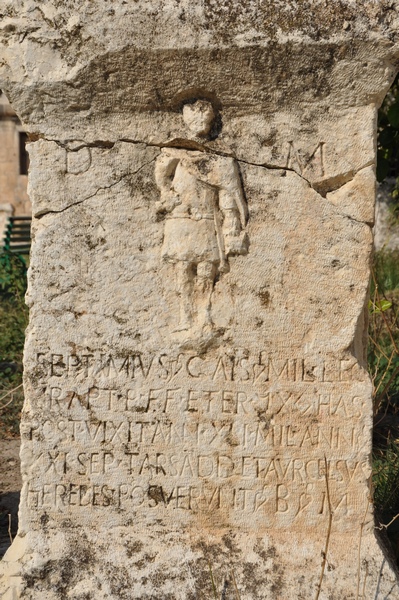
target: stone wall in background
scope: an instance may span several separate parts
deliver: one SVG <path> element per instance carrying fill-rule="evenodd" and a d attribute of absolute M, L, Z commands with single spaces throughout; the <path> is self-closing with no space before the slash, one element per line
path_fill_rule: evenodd
<path fill-rule="evenodd" d="M 0 81 L 30 134 L 30 191 L 34 216 L 28 299 L 31 317 L 25 349 L 25 403 L 22 426 L 22 488 L 19 533 L 3 561 L 0 587 L 4 600 L 175 599 L 392 599 L 398 596 L 397 575 L 375 536 L 370 487 L 371 465 L 372 389 L 365 362 L 365 320 L 374 211 L 375 120 L 377 108 L 394 78 L 399 60 L 398 13 L 393 2 L 211 2 L 46 2 L 4 2 Z"/>

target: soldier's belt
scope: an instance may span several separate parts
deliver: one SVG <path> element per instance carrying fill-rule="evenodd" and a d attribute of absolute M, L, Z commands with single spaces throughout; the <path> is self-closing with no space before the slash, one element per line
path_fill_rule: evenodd
<path fill-rule="evenodd" d="M 168 219 L 188 219 L 196 221 L 204 220 L 205 219 L 210 220 L 214 220 L 214 215 L 208 213 L 204 214 L 200 213 L 194 213 L 196 214 L 186 215 L 168 215 Z"/>

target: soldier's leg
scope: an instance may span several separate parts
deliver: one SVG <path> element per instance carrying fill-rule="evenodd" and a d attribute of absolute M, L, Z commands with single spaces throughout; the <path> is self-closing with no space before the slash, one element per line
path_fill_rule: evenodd
<path fill-rule="evenodd" d="M 213 263 L 209 261 L 204 261 L 197 264 L 197 278 L 198 300 L 198 310 L 199 320 L 204 324 L 211 324 L 210 307 L 211 309 L 211 297 L 217 272 L 217 266 Z"/>
<path fill-rule="evenodd" d="M 179 301 L 180 316 L 178 330 L 182 330 L 189 329 L 192 325 L 192 312 L 193 314 L 192 300 L 194 281 L 194 265 L 187 261 L 179 261 L 174 264 L 175 272 L 175 279 L 176 291 Z"/>

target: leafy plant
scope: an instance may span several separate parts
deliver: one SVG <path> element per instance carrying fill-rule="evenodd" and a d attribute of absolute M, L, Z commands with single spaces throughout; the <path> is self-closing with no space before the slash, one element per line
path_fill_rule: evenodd
<path fill-rule="evenodd" d="M 380 508 L 380 513 L 389 515 L 390 519 L 399 513 L 399 466 L 398 447 L 396 441 L 391 440 L 387 445 L 384 453 L 377 453 L 374 460 L 374 481 L 375 485 L 374 498 L 375 505 Z"/>
<path fill-rule="evenodd" d="M 369 304 L 369 336 L 368 359 L 369 369 L 374 385 L 374 421 L 373 466 L 374 504 L 377 518 L 381 528 L 386 528 L 399 561 L 399 502 L 399 251 L 390 252 L 382 251 L 375 254 L 371 284 L 371 296 Z"/>
<path fill-rule="evenodd" d="M 398 201 L 394 203 L 394 209 L 397 214 L 399 210 L 399 106 L 399 74 L 395 80 L 379 111 L 378 120 L 377 153 L 377 178 L 380 183 L 388 177 L 392 177 L 396 178 L 396 184 L 392 193 L 393 199 Z"/>
<path fill-rule="evenodd" d="M 28 320 L 28 310 L 24 301 L 27 283 L 26 276 L 26 264 L 23 258 L 10 252 L 1 252 L 0 257 L 0 435 L 19 435 L 19 417 L 23 401 L 22 378 L 22 360 L 25 332 Z"/>
<path fill-rule="evenodd" d="M 374 498 L 374 503 L 378 525 L 377 529 L 386 529 L 389 538 L 396 557 L 397 562 L 399 563 L 399 448 L 398 439 L 388 441 L 385 450 L 379 449 L 375 449 L 374 453 L 373 468 Z"/>
<path fill-rule="evenodd" d="M 375 414 L 389 410 L 399 410 L 398 400 L 396 396 L 399 389 L 399 252 L 381 252 L 375 254 L 371 285 L 371 295 L 369 303 L 369 337 L 368 360 L 369 369 L 374 385 L 374 410 Z"/>

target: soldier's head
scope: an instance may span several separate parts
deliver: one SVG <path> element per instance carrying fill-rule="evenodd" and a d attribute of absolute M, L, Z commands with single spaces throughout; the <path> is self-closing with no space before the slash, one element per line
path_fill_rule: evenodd
<path fill-rule="evenodd" d="M 195 136 L 202 137 L 206 137 L 209 133 L 212 127 L 215 116 L 216 116 L 212 105 L 210 102 L 203 100 L 198 100 L 192 104 L 185 104 L 183 108 L 183 119 L 186 125 Z"/>

